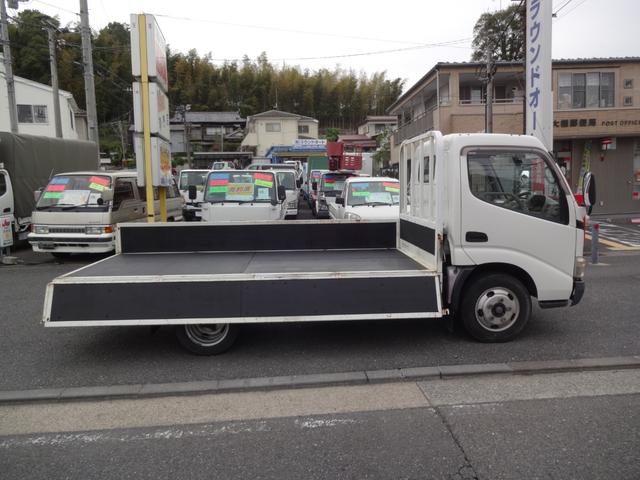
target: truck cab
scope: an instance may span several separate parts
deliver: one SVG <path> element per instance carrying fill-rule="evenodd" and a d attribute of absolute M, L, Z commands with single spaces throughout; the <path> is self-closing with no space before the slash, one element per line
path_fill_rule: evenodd
<path fill-rule="evenodd" d="M 286 190 L 284 186 L 279 184 L 276 172 L 269 170 L 227 170 L 223 171 L 213 171 L 208 174 L 202 206 L 201 217 L 203 222 L 239 221 L 282 220 L 286 214 Z"/>
<path fill-rule="evenodd" d="M 512 338 L 523 329 L 531 315 L 531 297 L 536 298 L 542 308 L 567 306 L 579 303 L 584 291 L 583 276 L 586 262 L 583 257 L 585 210 L 578 206 L 567 182 L 553 159 L 536 138 L 530 136 L 494 134 L 459 134 L 443 136 L 436 131 L 404 141 L 400 150 L 400 248 L 429 265 L 443 272 L 443 283 L 448 286 L 445 300 L 472 336 L 482 341 L 504 341 Z"/>
<path fill-rule="evenodd" d="M 345 183 L 348 178 L 356 176 L 356 173 L 349 171 L 329 171 L 321 174 L 320 181 L 317 185 L 318 194 L 315 200 L 315 213 L 317 218 L 330 218 L 329 209 L 329 205 L 335 203 L 336 197 L 342 193 Z M 315 191 L 314 185 L 312 182 L 312 187 Z"/>
<path fill-rule="evenodd" d="M 205 183 L 209 170 L 201 169 L 185 169 L 180 172 L 178 187 L 185 204 L 183 215 L 186 221 L 196 220 L 201 210 L 200 204 L 202 203 L 204 194 Z M 196 196 L 193 200 L 189 198 L 189 186 L 195 186 L 196 190 Z"/>
<path fill-rule="evenodd" d="M 212 170 L 230 170 L 235 169 L 235 167 L 234 162 L 230 161 L 217 161 L 212 164 Z"/>
<path fill-rule="evenodd" d="M 51 253 L 55 256 L 65 256 L 72 253 L 105 253 L 115 250 L 115 232 L 117 223 L 143 221 L 147 219 L 145 188 L 137 186 L 137 173 L 130 171 L 107 172 L 101 171 L 75 172 L 60 174 L 53 177 L 40 195 L 32 215 L 32 227 L 28 239 L 34 251 Z M 167 208 L 169 222 L 182 220 L 183 201 L 174 182 L 167 190 Z M 159 220 L 159 204 L 157 188 L 154 188 L 154 197 L 156 215 Z"/>
<path fill-rule="evenodd" d="M 276 173 L 279 185 L 283 185 L 285 188 L 287 197 L 286 200 L 286 211 L 285 216 L 291 218 L 297 217 L 298 211 L 298 202 L 300 181 L 295 170 L 278 170 Z"/>
<path fill-rule="evenodd" d="M 346 179 L 343 190 L 340 195 L 336 197 L 335 203 L 329 203 L 329 211 L 331 219 L 344 220 L 397 220 L 399 216 L 400 184 L 397 179 L 385 177 L 363 177 L 359 176 Z"/>

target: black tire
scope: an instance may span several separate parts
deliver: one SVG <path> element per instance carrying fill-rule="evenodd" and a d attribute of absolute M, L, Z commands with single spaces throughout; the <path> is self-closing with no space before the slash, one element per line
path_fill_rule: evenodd
<path fill-rule="evenodd" d="M 191 324 L 187 325 L 181 325 L 176 327 L 176 335 L 179 342 L 184 348 L 197 355 L 215 355 L 223 353 L 229 349 L 234 343 L 239 333 L 239 325 L 235 324 Z"/>
<path fill-rule="evenodd" d="M 493 343 L 510 341 L 518 335 L 525 327 L 531 316 L 531 297 L 525 286 L 516 278 L 507 274 L 494 273 L 470 279 L 469 284 L 465 289 L 461 303 L 460 316 L 465 329 L 472 337 L 481 342 Z"/>

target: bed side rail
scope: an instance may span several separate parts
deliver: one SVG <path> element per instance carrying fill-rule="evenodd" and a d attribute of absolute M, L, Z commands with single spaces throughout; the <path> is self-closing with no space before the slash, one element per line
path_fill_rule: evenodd
<path fill-rule="evenodd" d="M 150 224 L 136 223 L 120 224 L 118 230 L 118 253 L 159 253 L 237 251 L 320 250 L 349 249 L 383 249 L 396 248 L 397 238 L 397 222 L 311 221 L 249 222 L 209 223 L 194 222 L 180 223 L 158 223 Z"/>

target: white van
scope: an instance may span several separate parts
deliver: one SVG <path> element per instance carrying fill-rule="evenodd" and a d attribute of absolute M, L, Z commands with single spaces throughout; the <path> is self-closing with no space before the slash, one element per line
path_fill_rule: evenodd
<path fill-rule="evenodd" d="M 146 188 L 137 186 L 137 175 L 135 171 L 106 172 L 102 171 L 65 173 L 54 176 L 40 195 L 32 215 L 32 230 L 27 239 L 35 252 L 48 252 L 56 256 L 65 256 L 72 253 L 101 253 L 113 251 L 115 247 L 115 227 L 119 222 L 145 221 L 147 216 L 146 207 Z M 174 182 L 167 190 L 167 221 L 181 221 L 184 202 Z M 155 187 L 154 193 L 156 220 L 160 219 L 158 191 Z"/>
<path fill-rule="evenodd" d="M 180 172 L 178 187 L 185 202 L 185 208 L 183 213 L 184 219 L 188 221 L 195 220 L 201 210 L 200 205 L 203 201 L 204 187 L 209 170 L 201 169 L 185 169 Z M 196 190 L 196 195 L 195 199 L 189 199 L 189 186 L 195 186 Z"/>
<path fill-rule="evenodd" d="M 335 203 L 329 203 L 329 211 L 331 219 L 362 220 L 399 220 L 400 184 L 397 179 L 385 177 L 359 177 L 347 178 L 342 193 L 336 199 Z"/>
<path fill-rule="evenodd" d="M 284 185 L 286 192 L 286 210 L 285 217 L 297 217 L 298 211 L 299 188 L 301 184 L 301 180 L 297 176 L 297 171 L 293 170 L 279 170 L 276 172 L 279 185 Z"/>
<path fill-rule="evenodd" d="M 278 184 L 278 180 L 275 172 L 267 170 L 228 170 L 210 172 L 207 179 L 201 213 L 202 222 L 235 221 L 277 220 L 283 220 L 286 214 L 286 191 L 284 186 Z"/>

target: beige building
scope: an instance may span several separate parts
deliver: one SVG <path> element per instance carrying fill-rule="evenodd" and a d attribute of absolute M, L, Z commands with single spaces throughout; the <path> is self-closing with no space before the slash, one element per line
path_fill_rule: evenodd
<path fill-rule="evenodd" d="M 265 156 L 270 147 L 278 145 L 292 145 L 296 139 L 318 139 L 318 120 L 297 114 L 275 110 L 270 110 L 247 117 L 246 135 L 241 144 L 241 151 L 251 151 L 257 156 Z"/>
<path fill-rule="evenodd" d="M 365 121 L 360 125 L 358 126 L 357 133 L 360 135 L 365 135 L 372 138 L 376 137 L 386 131 L 394 131 L 397 125 L 397 117 L 392 115 L 391 116 L 387 115 L 382 116 L 378 115 L 371 115 L 366 117 Z"/>
<path fill-rule="evenodd" d="M 582 173 L 587 168 L 596 174 L 598 189 L 598 204 L 594 210 L 594 214 L 640 214 L 640 58 L 561 60 L 553 62 L 554 118 L 554 155 L 575 191 Z M 480 79 L 483 75 L 483 63 L 439 63 L 395 102 L 387 112 L 398 117 L 398 129 L 391 141 L 391 164 L 397 164 L 399 145 L 403 140 L 433 129 L 448 133 L 484 132 L 485 104 L 484 85 Z M 494 79 L 493 132 L 523 134 L 524 87 L 525 75 L 520 62 L 498 62 Z"/>

